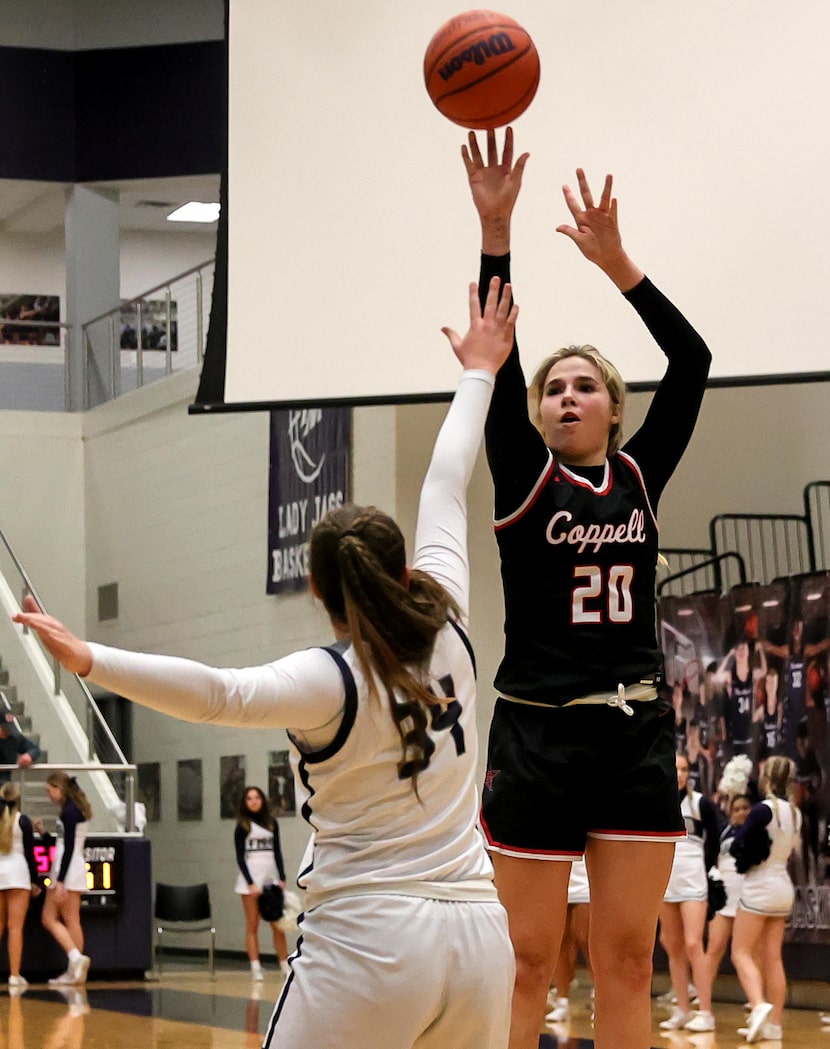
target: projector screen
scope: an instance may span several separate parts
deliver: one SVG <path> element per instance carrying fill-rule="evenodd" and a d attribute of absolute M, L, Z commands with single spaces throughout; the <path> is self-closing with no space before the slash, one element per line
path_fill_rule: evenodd
<path fill-rule="evenodd" d="M 701 332 L 714 354 L 714 377 L 751 377 L 822 372 L 828 369 L 830 216 L 825 185 L 830 166 L 830 141 L 822 112 L 830 91 L 830 5 L 824 0 L 697 0 L 642 0 L 586 6 L 538 0 L 513 0 L 503 10 L 531 32 L 541 59 L 541 83 L 530 109 L 514 122 L 517 150 L 531 152 L 513 222 L 513 281 L 521 311 L 518 338 L 526 373 L 547 353 L 563 344 L 591 342 L 613 359 L 629 383 L 659 380 L 665 361 L 636 315 L 612 285 L 555 227 L 570 220 L 560 189 L 581 165 L 598 191 L 606 172 L 613 173 L 624 245 L 632 257 Z M 467 282 L 477 279 L 480 238 L 459 149 L 467 134 L 434 109 L 423 84 L 422 57 L 435 30 L 463 8 L 439 0 L 277 3 L 272 0 L 230 0 L 227 207 L 227 316 L 224 406 L 245 408 L 297 403 L 382 403 L 442 399 L 454 389 L 460 369 L 439 327 L 466 325 Z"/>

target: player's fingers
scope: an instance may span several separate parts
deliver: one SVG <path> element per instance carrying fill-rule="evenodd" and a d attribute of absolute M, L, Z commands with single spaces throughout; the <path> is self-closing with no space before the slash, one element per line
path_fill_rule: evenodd
<path fill-rule="evenodd" d="M 512 126 L 506 129 L 502 157 L 502 163 L 508 171 L 512 168 L 514 145 Z"/>
<path fill-rule="evenodd" d="M 609 210 L 612 202 L 612 189 L 613 177 L 611 174 L 606 174 L 605 180 L 599 207 L 604 210 Z"/>
<path fill-rule="evenodd" d="M 514 181 L 520 185 L 526 163 L 529 158 L 530 154 L 526 152 L 521 155 L 516 162 L 513 172 Z"/>
<path fill-rule="evenodd" d="M 460 345 L 461 339 L 457 332 L 453 329 L 445 326 L 441 328 L 442 333 L 446 336 L 453 350 L 456 351 Z"/>
<path fill-rule="evenodd" d="M 23 599 L 22 607 L 25 612 L 34 613 L 40 613 L 41 609 L 37 602 L 31 593 L 27 593 Z"/>
<path fill-rule="evenodd" d="M 593 197 L 584 170 L 579 167 L 576 171 L 578 183 L 583 202 L 586 209 L 594 206 Z"/>
<path fill-rule="evenodd" d="M 496 315 L 501 321 L 509 316 L 512 305 L 512 285 L 506 282 L 502 287 L 501 292 L 501 296 L 498 302 L 496 311 Z"/>
<path fill-rule="evenodd" d="M 496 134 L 494 128 L 487 131 L 487 160 L 488 166 L 494 166 L 498 164 L 498 154 L 496 142 Z"/>
<path fill-rule="evenodd" d="M 573 227 L 566 225 L 561 225 L 556 228 L 556 232 L 564 235 L 576 242 L 579 236 L 579 231 Z"/>
<path fill-rule="evenodd" d="M 468 135 L 468 141 L 469 151 L 472 161 L 475 166 L 482 166 L 482 156 L 478 145 L 477 138 L 474 131 L 470 131 Z"/>
<path fill-rule="evenodd" d="M 579 216 L 583 213 L 583 209 L 577 200 L 575 195 L 569 186 L 566 185 L 562 187 L 563 195 L 567 206 L 574 219 L 578 221 Z"/>
<path fill-rule="evenodd" d="M 501 285 L 501 280 L 498 276 L 494 276 L 490 280 L 484 306 L 483 314 L 493 314 L 498 304 Z M 473 313 L 473 300 L 471 291 L 471 319 L 475 316 Z M 475 285 L 471 285 L 471 289 L 475 287 Z M 478 316 L 482 315 L 476 311 Z"/>

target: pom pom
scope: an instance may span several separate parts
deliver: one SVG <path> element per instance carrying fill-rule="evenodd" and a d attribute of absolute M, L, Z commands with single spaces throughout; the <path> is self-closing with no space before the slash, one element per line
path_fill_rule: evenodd
<path fill-rule="evenodd" d="M 739 794 L 747 794 L 749 781 L 752 772 L 752 760 L 746 755 L 735 755 L 725 766 L 718 787 L 719 793 L 724 794 L 730 797 Z"/>

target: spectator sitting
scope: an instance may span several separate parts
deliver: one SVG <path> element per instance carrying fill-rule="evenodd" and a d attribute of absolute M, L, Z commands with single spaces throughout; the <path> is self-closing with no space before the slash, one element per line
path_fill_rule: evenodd
<path fill-rule="evenodd" d="M 39 760 L 42 752 L 36 743 L 21 733 L 15 722 L 13 713 L 8 712 L 0 716 L 0 765 L 9 765 L 16 764 L 21 767 L 26 767 Z M 10 771 L 0 771 L 0 783 L 9 781 L 11 777 Z"/>

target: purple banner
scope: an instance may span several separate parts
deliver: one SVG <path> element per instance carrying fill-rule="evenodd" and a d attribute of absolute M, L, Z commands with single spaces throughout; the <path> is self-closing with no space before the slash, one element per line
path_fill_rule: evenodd
<path fill-rule="evenodd" d="M 325 408 L 297 410 L 276 410 L 271 412 L 270 442 L 269 501 L 267 593 L 274 594 L 303 590 L 308 587 L 309 541 L 312 529 L 326 513 L 351 499 L 351 408 Z"/>

